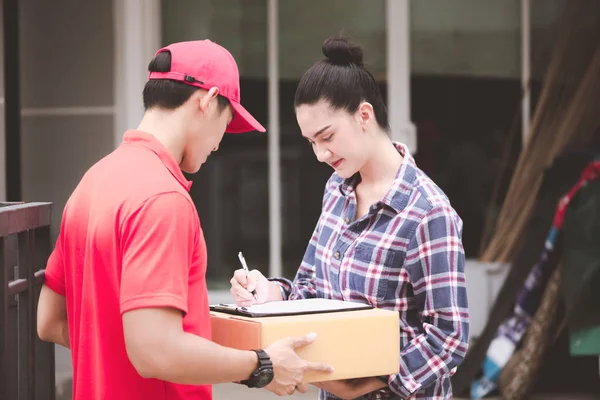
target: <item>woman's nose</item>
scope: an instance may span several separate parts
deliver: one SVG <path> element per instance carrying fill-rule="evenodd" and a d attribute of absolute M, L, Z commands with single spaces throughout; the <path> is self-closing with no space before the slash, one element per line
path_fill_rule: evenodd
<path fill-rule="evenodd" d="M 319 162 L 326 162 L 331 158 L 332 154 L 328 149 L 317 149 L 315 150 L 316 156 Z"/>

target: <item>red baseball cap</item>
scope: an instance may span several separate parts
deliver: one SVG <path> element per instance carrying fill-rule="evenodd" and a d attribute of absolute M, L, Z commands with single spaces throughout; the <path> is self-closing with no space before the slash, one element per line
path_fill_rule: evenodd
<path fill-rule="evenodd" d="M 227 126 L 226 133 L 241 133 L 255 130 L 265 133 L 265 128 L 240 104 L 240 88 L 238 67 L 231 53 L 221 46 L 209 40 L 199 40 L 175 43 L 158 50 L 156 54 L 168 50 L 171 54 L 171 72 L 150 72 L 147 79 L 168 79 L 181 82 L 208 90 L 213 87 L 217 87 L 221 95 L 229 100 L 234 111 L 233 121 Z"/>

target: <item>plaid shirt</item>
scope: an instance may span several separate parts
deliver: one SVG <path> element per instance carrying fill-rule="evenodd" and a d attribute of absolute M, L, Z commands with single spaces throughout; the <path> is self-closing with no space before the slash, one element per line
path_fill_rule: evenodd
<path fill-rule="evenodd" d="M 405 159 L 395 178 L 393 185 L 384 198 L 370 207 L 367 214 L 355 220 L 357 177 L 344 180 L 334 173 L 327 183 L 323 201 L 322 213 L 309 243 L 302 263 L 293 282 L 283 278 L 275 278 L 289 300 L 316 297 L 368 303 L 378 308 L 397 310 L 400 315 L 400 373 L 389 377 L 388 388 L 366 395 L 365 399 L 399 398 L 408 399 L 452 399 L 450 378 L 466 354 L 469 322 L 464 265 L 464 252 L 461 241 L 462 221 L 453 209 L 444 193 L 419 169 L 403 145 L 394 143 Z M 334 395 L 321 391 L 320 399 L 336 399 Z"/>

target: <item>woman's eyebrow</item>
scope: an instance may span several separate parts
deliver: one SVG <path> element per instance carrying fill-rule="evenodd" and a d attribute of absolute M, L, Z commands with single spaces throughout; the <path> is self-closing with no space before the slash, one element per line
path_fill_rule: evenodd
<path fill-rule="evenodd" d="M 329 128 L 332 126 L 330 125 L 328 125 L 318 130 L 312 137 L 314 139 L 315 139 L 322 134 Z"/>

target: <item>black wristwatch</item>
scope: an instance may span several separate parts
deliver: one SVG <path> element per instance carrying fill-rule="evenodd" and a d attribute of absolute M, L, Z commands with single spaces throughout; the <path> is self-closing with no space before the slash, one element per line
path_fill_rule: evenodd
<path fill-rule="evenodd" d="M 267 353 L 263 350 L 252 350 L 257 354 L 258 358 L 258 366 L 256 370 L 250 375 L 249 379 L 239 382 L 251 388 L 262 388 L 266 386 L 273 380 L 274 374 L 273 369 L 273 365 Z"/>

